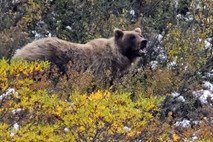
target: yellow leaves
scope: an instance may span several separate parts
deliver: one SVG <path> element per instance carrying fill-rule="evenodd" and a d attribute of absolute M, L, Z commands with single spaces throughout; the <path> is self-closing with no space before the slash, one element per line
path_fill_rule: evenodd
<path fill-rule="evenodd" d="M 13 61 L 9 64 L 4 60 L 0 61 L 0 69 L 2 76 L 2 82 L 7 85 L 2 85 L 3 87 L 13 85 L 18 94 L 8 98 L 2 105 L 3 108 L 0 108 L 0 112 L 6 114 L 10 114 L 13 110 L 20 109 L 16 116 L 17 118 L 21 117 L 18 113 L 24 114 L 20 120 L 20 127 L 13 137 L 13 141 L 22 141 L 26 140 L 33 141 L 62 141 L 66 138 L 67 141 L 76 141 L 76 139 L 90 141 L 97 135 L 100 140 L 104 140 L 107 138 L 124 137 L 127 139 L 135 137 L 143 131 L 143 129 L 152 118 L 152 111 L 155 111 L 159 105 L 159 98 L 141 96 L 138 101 L 133 102 L 130 98 L 130 93 L 112 93 L 106 90 L 94 92 L 88 95 L 83 95 L 77 92 L 70 97 L 71 102 L 61 99 L 59 93 L 55 94 L 47 92 L 45 89 L 31 88 L 36 83 L 33 78 L 33 76 L 43 72 L 48 65 L 46 62 L 34 62 L 30 63 L 24 62 L 17 62 Z M 69 131 L 64 132 L 64 128 L 69 128 Z M 9 131 L 4 127 L 3 127 L 4 132 Z"/>
<path fill-rule="evenodd" d="M 142 97 L 136 103 L 132 102 L 130 98 L 128 93 L 121 93 L 123 94 L 115 93 L 113 94 L 107 91 L 98 91 L 88 95 L 75 95 L 70 98 L 75 101 L 72 103 L 71 112 L 67 115 L 63 119 L 66 125 L 73 128 L 77 127 L 78 132 L 79 132 L 88 140 L 94 136 L 96 131 L 104 129 L 105 131 L 99 135 L 101 137 L 105 135 L 111 136 L 115 135 L 122 135 L 126 134 L 127 138 L 136 136 L 141 133 L 144 129 L 147 123 L 154 116 L 150 113 L 152 110 L 156 110 L 159 102 L 159 98 L 147 98 Z M 128 124 L 128 132 L 126 131 L 127 127 Z M 134 107 L 137 106 L 138 108 Z"/>
<path fill-rule="evenodd" d="M 13 141 L 19 142 L 28 141 L 41 141 L 52 142 L 69 141 L 75 141 L 73 135 L 72 135 L 68 132 L 67 134 L 61 133 L 59 135 L 59 126 L 53 124 L 51 125 L 35 125 L 29 126 L 31 125 L 27 125 L 24 127 L 20 128 L 20 129 L 17 133 L 13 138 Z"/>
<path fill-rule="evenodd" d="M 0 123 L 0 132 L 2 132 L 4 130 L 8 128 L 8 125 L 4 123 Z M 0 133 L 1 134 L 1 133 Z"/>
<path fill-rule="evenodd" d="M 12 62 L 10 65 L 10 74 L 12 75 L 19 76 L 23 74 L 25 76 L 29 76 L 36 72 L 43 72 L 45 68 L 49 67 L 48 66 L 48 62 L 33 62 L 29 63 L 25 61 L 19 62 L 15 61 L 16 62 Z"/>
<path fill-rule="evenodd" d="M 99 91 L 96 92 L 91 94 L 88 98 L 90 100 L 99 100 L 110 97 L 110 93 L 107 91 L 103 92 Z"/>
<path fill-rule="evenodd" d="M 2 59 L 1 61 L 0 59 L 0 90 L 4 91 L 5 90 L 9 87 L 11 86 L 15 86 L 17 88 L 31 85 L 33 82 L 32 78 L 34 74 L 35 75 L 44 72 L 44 69 L 48 67 L 48 62 L 35 62 L 29 63 L 25 61 L 11 61 L 9 64 L 6 60 Z"/>
<path fill-rule="evenodd" d="M 37 96 L 38 101 L 37 101 L 40 105 L 40 107 L 41 111 L 45 112 L 48 115 L 55 115 L 61 117 L 59 116 L 63 116 L 63 113 L 68 110 L 69 106 L 69 104 L 60 100 L 61 99 L 58 99 L 57 95 L 51 95 L 51 96 L 46 93 L 47 92 L 41 91 L 39 91 L 41 92 L 34 95 Z M 38 96 L 39 95 L 41 96 Z"/>
<path fill-rule="evenodd" d="M 80 126 L 78 130 L 80 132 L 84 132 L 86 130 L 84 126 Z"/>
<path fill-rule="evenodd" d="M 144 112 L 145 114 L 145 112 L 156 111 L 159 109 L 158 106 L 163 100 L 165 98 L 163 97 L 149 96 L 151 97 L 147 98 L 142 97 L 138 99 L 136 103 L 137 103 L 137 105 L 141 107 L 141 108 Z"/>
<path fill-rule="evenodd" d="M 141 133 L 139 132 L 141 131 L 132 131 L 127 134 L 129 138 L 130 137 L 133 137 Z"/>
<path fill-rule="evenodd" d="M 7 78 L 3 78 L 3 75 L 2 77 L 1 75 L 2 78 L 0 78 L 0 90 L 5 90 L 9 87 L 8 84 L 8 79 Z"/>
<path fill-rule="evenodd" d="M 64 107 L 63 109 L 60 105 L 59 107 L 56 107 L 55 114 L 59 116 L 61 116 L 62 113 L 63 115 Z"/>
<path fill-rule="evenodd" d="M 18 96 L 21 101 L 16 104 L 12 104 L 8 106 L 9 110 L 11 111 L 17 108 L 21 108 L 21 111 L 25 111 L 28 113 L 27 118 L 21 125 L 19 130 L 15 133 L 14 138 L 13 136 L 14 141 L 22 141 L 25 139 L 43 141 L 41 140 L 53 141 L 51 140 L 60 141 L 64 139 L 62 138 L 67 138 L 67 140 L 82 139 L 89 141 L 93 138 L 98 134 L 98 138 L 100 139 L 117 137 L 121 136 L 127 139 L 133 138 L 141 134 L 149 121 L 151 120 L 153 116 L 150 112 L 158 105 L 157 101 L 153 101 L 154 97 L 149 99 L 154 102 L 153 103 L 141 96 L 141 100 L 138 102 L 132 102 L 130 98 L 128 93 L 118 94 L 120 93 L 113 93 L 113 94 L 108 91 L 99 91 L 95 92 L 90 95 L 86 95 L 76 94 L 71 97 L 72 102 L 68 102 L 60 100 L 57 94 L 47 94 L 47 91 L 41 90 L 33 91 L 26 87 L 18 90 L 19 94 Z M 68 127 L 69 131 L 64 132 L 64 127 Z M 9 111 L 7 110 L 1 110 L 4 111 Z M 144 107 L 148 107 L 147 109 Z"/>
<path fill-rule="evenodd" d="M 10 135 L 10 132 L 6 129 L 8 128 L 8 124 L 0 122 L 0 140 L 2 141 L 4 138 L 5 140 L 9 139 Z"/>
<path fill-rule="evenodd" d="M 172 136 L 174 142 L 176 142 L 180 140 L 180 137 L 176 134 L 174 133 Z"/>
<path fill-rule="evenodd" d="M 0 59 L 0 90 L 4 90 L 3 91 L 7 89 L 8 87 L 8 80 L 7 76 L 8 66 L 9 66 L 6 60 L 2 59 L 1 61 Z"/>
<path fill-rule="evenodd" d="M 32 84 L 33 82 L 34 81 L 28 78 L 25 79 L 21 80 L 17 80 L 16 83 L 19 84 L 25 84 L 23 85 L 28 86 Z"/>

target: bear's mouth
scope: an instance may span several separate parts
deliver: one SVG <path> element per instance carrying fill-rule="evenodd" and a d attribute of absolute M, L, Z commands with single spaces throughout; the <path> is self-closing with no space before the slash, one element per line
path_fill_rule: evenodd
<path fill-rule="evenodd" d="M 141 44 L 140 48 L 138 52 L 139 56 L 141 56 L 145 54 L 146 54 L 147 40 L 145 40 L 141 42 Z"/>
<path fill-rule="evenodd" d="M 143 48 L 139 49 L 139 55 L 145 54 L 146 52 L 146 48 Z"/>

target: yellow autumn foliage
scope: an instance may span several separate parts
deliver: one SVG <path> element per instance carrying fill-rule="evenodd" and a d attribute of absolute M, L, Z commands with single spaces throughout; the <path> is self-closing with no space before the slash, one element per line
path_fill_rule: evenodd
<path fill-rule="evenodd" d="M 178 141 L 183 139 L 181 135 L 177 133 L 174 134 L 173 128 L 166 122 L 160 122 L 158 114 L 161 103 L 165 98 L 161 95 L 155 96 L 150 89 L 146 92 L 151 94 L 139 93 L 137 94 L 137 98 L 132 99 L 132 94 L 129 92 L 120 90 L 112 92 L 108 90 L 100 90 L 85 94 L 74 90 L 66 94 L 62 91 L 55 91 L 50 87 L 45 87 L 49 80 L 41 79 L 38 81 L 36 78 L 41 78 L 45 74 L 48 67 L 48 62 L 34 62 L 30 63 L 26 62 L 17 62 L 13 61 L 10 63 L 5 60 L 0 60 L 0 83 L 1 87 L 0 96 L 0 140 L 6 142 L 12 141 L 16 142 L 29 141 L 45 141 L 49 142 L 74 141 L 129 141 L 137 141 L 141 140 L 146 141 Z M 154 81 L 152 86 L 155 86 Z M 10 94 L 7 96 L 4 94 Z"/>
<path fill-rule="evenodd" d="M 155 97 L 153 96 L 145 97 L 142 93 L 137 100 L 133 101 L 131 100 L 130 93 L 126 92 L 112 92 L 105 90 L 93 92 L 90 94 L 83 94 L 73 91 L 69 98 L 60 98 L 61 93 L 52 91 L 51 94 L 49 88 L 36 88 L 34 84 L 40 83 L 44 80 L 39 81 L 35 80 L 35 74 L 37 78 L 41 74 L 45 73 L 48 63 L 46 62 L 34 62 L 30 63 L 24 62 L 17 62 L 13 61 L 10 63 L 5 60 L 0 61 L 1 69 L 0 67 L 1 81 L 1 94 L 7 93 L 10 88 L 13 89 L 9 96 L 4 97 L 4 99 L 0 100 L 0 112 L 1 116 L 0 121 L 0 137 L 1 141 L 71 141 L 114 141 L 120 139 L 127 140 L 132 140 L 136 138 L 148 127 L 151 120 L 156 117 L 152 113 L 158 111 L 159 106 L 163 99 L 163 97 Z"/>
<path fill-rule="evenodd" d="M 48 62 L 34 62 L 30 63 L 24 62 L 11 61 L 10 63 L 7 61 L 3 59 L 1 60 L 0 61 L 0 91 L 2 92 L 6 90 L 7 88 L 12 87 L 16 87 L 27 86 L 33 83 L 33 76 L 35 76 L 40 74 L 45 71 L 43 70 L 48 67 Z"/>

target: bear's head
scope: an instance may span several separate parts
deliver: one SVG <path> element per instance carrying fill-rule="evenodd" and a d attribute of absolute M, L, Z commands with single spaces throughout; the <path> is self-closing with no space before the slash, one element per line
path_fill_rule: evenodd
<path fill-rule="evenodd" d="M 144 37 L 143 39 L 142 33 L 140 28 L 136 28 L 132 31 L 123 31 L 119 29 L 115 29 L 114 32 L 114 37 L 115 43 L 117 46 L 117 47 L 122 54 L 127 57 L 131 60 L 133 60 L 137 57 L 143 56 L 144 55 L 146 51 L 147 41 Z"/>

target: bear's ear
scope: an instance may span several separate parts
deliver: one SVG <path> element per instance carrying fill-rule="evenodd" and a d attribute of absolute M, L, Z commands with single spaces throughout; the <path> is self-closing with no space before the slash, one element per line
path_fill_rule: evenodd
<path fill-rule="evenodd" d="M 140 33 L 141 35 L 142 32 L 140 28 L 135 28 L 134 31 Z"/>
<path fill-rule="evenodd" d="M 114 37 L 117 39 L 122 37 L 124 33 L 123 32 L 123 31 L 117 28 L 114 30 Z"/>

